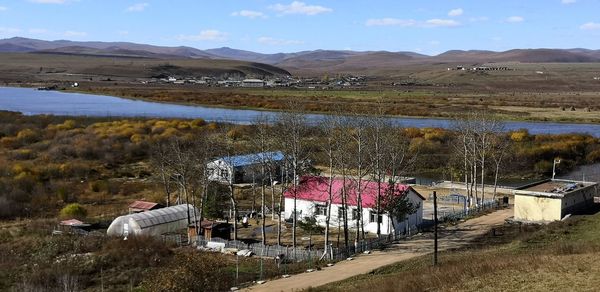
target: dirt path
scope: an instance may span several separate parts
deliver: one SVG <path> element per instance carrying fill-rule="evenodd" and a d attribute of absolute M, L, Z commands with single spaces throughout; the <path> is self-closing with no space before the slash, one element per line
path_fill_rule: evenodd
<path fill-rule="evenodd" d="M 342 280 L 354 276 L 367 273 L 375 269 L 397 262 L 424 255 L 433 251 L 432 233 L 428 235 L 391 245 L 387 250 L 374 252 L 369 255 L 361 255 L 356 257 L 351 261 L 338 262 L 335 266 L 326 268 L 320 271 L 295 275 L 285 279 L 278 279 L 247 288 L 243 291 L 297 291 L 311 287 L 315 287 Z M 472 240 L 489 231 L 493 226 L 502 224 L 504 220 L 513 215 L 513 209 L 507 209 L 494 212 L 490 214 L 467 221 L 441 231 L 439 242 L 440 250 L 459 247 L 468 244 Z"/>

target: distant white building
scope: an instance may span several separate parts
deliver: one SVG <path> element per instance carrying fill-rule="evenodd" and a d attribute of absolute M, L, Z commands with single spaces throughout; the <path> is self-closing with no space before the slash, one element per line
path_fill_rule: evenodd
<path fill-rule="evenodd" d="M 400 233 L 408 228 L 413 229 L 422 223 L 423 211 L 423 202 L 425 198 L 408 185 L 398 184 L 394 186 L 394 195 L 401 196 L 407 196 L 412 203 L 418 206 L 416 212 L 407 216 L 407 218 L 391 218 L 387 213 L 377 214 L 376 204 L 378 193 L 377 183 L 372 181 L 362 181 L 361 186 L 362 215 L 364 230 L 370 233 L 376 233 L 378 223 L 382 234 Z M 326 222 L 327 203 L 329 195 L 329 177 L 307 177 L 302 179 L 296 194 L 296 208 L 297 220 L 303 220 L 307 217 L 314 217 L 319 225 L 325 226 Z M 347 212 L 349 228 L 356 228 L 356 220 L 358 216 L 357 191 L 357 185 L 355 181 L 346 180 L 346 187 L 348 209 L 344 211 L 341 195 L 344 188 L 344 179 L 334 178 L 332 185 L 333 201 L 331 207 L 331 215 L 330 226 L 342 226 L 344 213 Z M 285 209 L 284 218 L 289 221 L 292 217 L 294 210 L 294 192 L 288 189 L 284 194 L 285 200 Z M 381 183 L 382 192 L 388 188 L 388 183 Z"/>
<path fill-rule="evenodd" d="M 256 88 L 260 87 L 264 87 L 265 83 L 263 80 L 259 79 L 246 79 L 242 81 L 242 86 L 245 87 L 252 87 Z"/>

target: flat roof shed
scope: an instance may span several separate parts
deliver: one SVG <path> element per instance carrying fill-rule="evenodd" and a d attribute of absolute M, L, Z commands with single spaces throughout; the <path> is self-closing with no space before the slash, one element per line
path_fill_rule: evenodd
<path fill-rule="evenodd" d="M 592 206 L 594 196 L 598 195 L 598 183 L 594 182 L 589 182 L 555 179 L 553 180 L 547 180 L 520 188 L 513 191 L 515 198 L 515 220 L 527 222 L 542 222 L 559 221 L 569 214 L 576 214 Z"/>

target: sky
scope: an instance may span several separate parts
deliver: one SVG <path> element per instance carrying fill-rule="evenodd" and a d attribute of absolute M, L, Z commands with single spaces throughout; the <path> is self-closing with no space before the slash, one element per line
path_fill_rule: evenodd
<path fill-rule="evenodd" d="M 517 48 L 579 48 L 600 49 L 600 0 L 360 0 L 304 0 L 300 1 L 266 0 L 169 0 L 116 1 L 111 0 L 0 0 L 0 39 L 16 36 L 49 40 L 64 39 L 82 41 L 125 41 L 170 46 L 189 46 L 201 49 L 229 47 L 266 53 L 289 52 L 319 49 L 370 51 L 412 51 L 432 55 L 455 49 L 466 50 L 474 49 L 499 51 Z"/>

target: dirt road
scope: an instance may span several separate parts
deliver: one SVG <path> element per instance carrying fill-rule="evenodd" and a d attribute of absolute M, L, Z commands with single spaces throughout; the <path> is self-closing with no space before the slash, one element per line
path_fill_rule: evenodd
<path fill-rule="evenodd" d="M 367 273 L 375 269 L 400 261 L 431 253 L 433 249 L 432 234 L 427 235 L 398 243 L 383 251 L 376 251 L 369 255 L 361 255 L 356 257 L 351 261 L 338 262 L 335 266 L 326 268 L 320 271 L 295 275 L 285 279 L 279 279 L 247 288 L 243 291 L 297 291 L 311 287 L 315 287 L 342 280 L 354 276 Z M 487 232 L 494 226 L 501 224 L 514 213 L 512 209 L 506 209 L 473 219 L 440 231 L 439 246 L 441 250 L 458 247 L 469 244 L 470 241 Z"/>

